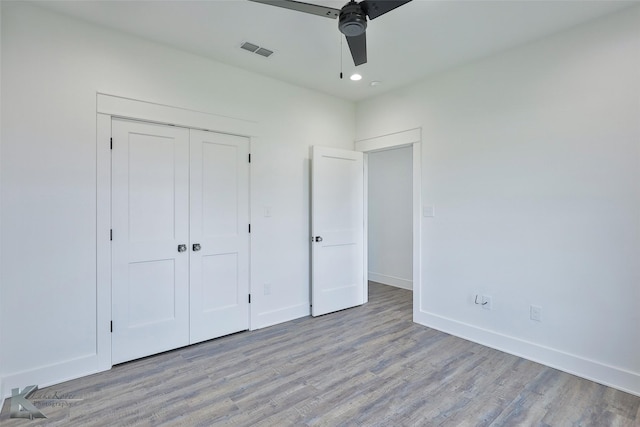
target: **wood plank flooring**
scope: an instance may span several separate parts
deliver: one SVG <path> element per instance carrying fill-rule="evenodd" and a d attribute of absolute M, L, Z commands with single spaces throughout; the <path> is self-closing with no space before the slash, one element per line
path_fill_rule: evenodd
<path fill-rule="evenodd" d="M 43 420 L 10 419 L 8 398 L 0 414 L 1 426 L 382 426 L 640 426 L 640 398 L 507 354 L 412 323 L 411 292 L 371 282 L 369 304 L 317 318 L 308 317 L 252 332 L 241 333 L 117 366 L 109 371 L 39 390 L 30 399 L 48 418 Z"/>

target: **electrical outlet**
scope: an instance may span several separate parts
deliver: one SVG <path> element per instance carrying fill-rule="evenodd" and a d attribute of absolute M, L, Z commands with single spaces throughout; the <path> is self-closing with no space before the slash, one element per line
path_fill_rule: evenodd
<path fill-rule="evenodd" d="M 482 307 L 483 309 L 488 310 L 492 310 L 492 297 L 490 296 L 483 295 L 481 299 Z"/>
<path fill-rule="evenodd" d="M 541 312 L 542 308 L 539 306 L 531 305 L 530 308 L 530 319 L 534 321 L 541 322 Z"/>
<path fill-rule="evenodd" d="M 271 284 L 269 283 L 265 283 L 264 286 L 264 295 L 270 295 L 271 293 Z"/>

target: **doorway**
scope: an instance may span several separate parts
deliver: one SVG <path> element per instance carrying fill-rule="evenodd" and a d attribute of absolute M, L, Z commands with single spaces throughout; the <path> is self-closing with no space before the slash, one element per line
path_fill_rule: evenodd
<path fill-rule="evenodd" d="M 399 132 L 356 141 L 355 146 L 356 151 L 362 151 L 365 155 L 365 182 L 368 183 L 369 168 L 368 155 L 380 151 L 406 147 L 411 150 L 411 202 L 412 245 L 411 280 L 413 291 L 413 318 L 420 311 L 422 270 L 421 268 L 422 210 L 421 187 L 421 128 L 415 128 Z M 365 232 L 365 247 L 369 246 L 369 235 Z M 370 271 L 368 265 L 368 257 L 365 257 L 366 272 Z M 368 192 L 365 192 L 365 205 L 368 206 Z M 367 214 L 365 228 L 369 228 L 368 223 L 369 219 Z"/>
<path fill-rule="evenodd" d="M 368 153 L 368 179 L 367 183 L 368 199 L 368 280 L 387 285 L 409 290 L 413 290 L 412 273 L 413 250 L 412 209 L 412 150 L 410 146 L 406 146 Z"/>

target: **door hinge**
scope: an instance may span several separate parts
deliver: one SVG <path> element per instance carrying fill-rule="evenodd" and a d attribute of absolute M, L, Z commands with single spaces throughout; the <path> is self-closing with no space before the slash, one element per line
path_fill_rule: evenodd
<path fill-rule="evenodd" d="M 113 321 L 110 321 L 110 331 L 112 334 L 113 330 Z"/>
<path fill-rule="evenodd" d="M 110 229 L 110 241 L 114 240 L 113 239 L 113 231 L 114 230 Z"/>
<path fill-rule="evenodd" d="M 248 224 L 248 232 L 251 233 L 251 224 Z"/>
<path fill-rule="evenodd" d="M 249 153 L 248 156 L 248 162 L 251 163 L 251 153 Z"/>
<path fill-rule="evenodd" d="M 113 149 L 113 138 L 110 138 L 110 149 Z"/>
<path fill-rule="evenodd" d="M 251 303 L 251 294 L 249 294 L 248 297 L 248 302 Z"/>

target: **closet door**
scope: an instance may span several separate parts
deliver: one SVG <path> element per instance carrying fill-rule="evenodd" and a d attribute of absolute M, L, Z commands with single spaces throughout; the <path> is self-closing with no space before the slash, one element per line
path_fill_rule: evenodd
<path fill-rule="evenodd" d="M 116 364 L 189 344 L 189 253 L 188 249 L 189 225 L 189 131 L 183 128 L 113 119 L 112 124 L 112 305 L 113 332 L 112 337 L 112 362 Z"/>
<path fill-rule="evenodd" d="M 249 142 L 247 138 L 210 132 L 191 130 L 190 193 L 191 204 L 190 219 L 190 342 L 194 343 L 249 329 L 249 306 L 248 302 L 249 288 L 249 209 L 248 196 L 249 169 L 248 158 Z"/>

